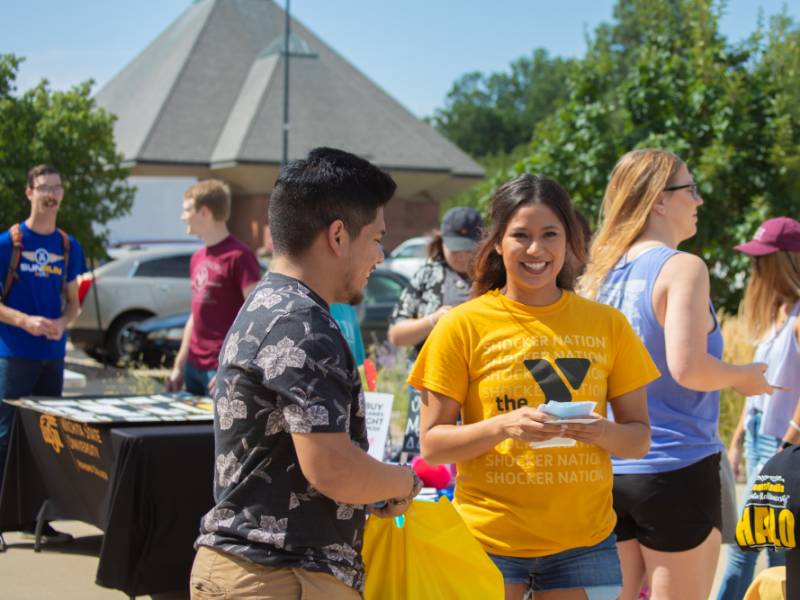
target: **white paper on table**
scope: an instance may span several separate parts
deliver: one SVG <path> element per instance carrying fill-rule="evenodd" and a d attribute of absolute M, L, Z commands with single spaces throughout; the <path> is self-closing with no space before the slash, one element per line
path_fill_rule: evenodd
<path fill-rule="evenodd" d="M 174 400 L 172 398 L 166 397 L 161 398 L 157 397 L 129 397 L 124 399 L 125 404 L 134 405 L 146 405 L 155 404 L 160 401 L 172 402 Z"/>
<path fill-rule="evenodd" d="M 167 408 L 156 406 L 152 406 L 147 408 L 147 413 L 152 414 L 163 417 L 170 416 L 185 416 L 187 411 L 183 407 L 179 406 L 171 407 Z"/>

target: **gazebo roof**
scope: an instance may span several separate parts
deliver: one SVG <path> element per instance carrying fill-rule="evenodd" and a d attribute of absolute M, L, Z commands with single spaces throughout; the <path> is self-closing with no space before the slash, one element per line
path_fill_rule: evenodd
<path fill-rule="evenodd" d="M 283 10 L 270 0 L 197 0 L 96 95 L 98 104 L 119 117 L 115 127 L 116 142 L 135 174 L 153 174 L 191 170 L 225 175 L 255 167 L 280 165 L 282 148 L 283 64 Z M 303 157 L 312 147 L 324 145 L 342 148 L 359 155 L 408 181 L 413 172 L 420 180 L 405 191 L 439 198 L 472 185 L 484 169 L 430 126 L 413 115 L 297 21 L 293 19 L 290 43 L 290 158 Z M 249 189 L 256 178 L 240 175 L 238 183 Z"/>

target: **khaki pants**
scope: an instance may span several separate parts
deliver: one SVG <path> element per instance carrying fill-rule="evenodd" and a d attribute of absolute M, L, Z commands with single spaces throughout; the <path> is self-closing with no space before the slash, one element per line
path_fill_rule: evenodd
<path fill-rule="evenodd" d="M 277 568 L 254 563 L 209 547 L 201 546 L 195 558 L 190 579 L 191 600 L 245 599 L 274 600 L 360 600 L 361 596 L 356 590 L 347 586 L 329 574 L 294 568 Z"/>

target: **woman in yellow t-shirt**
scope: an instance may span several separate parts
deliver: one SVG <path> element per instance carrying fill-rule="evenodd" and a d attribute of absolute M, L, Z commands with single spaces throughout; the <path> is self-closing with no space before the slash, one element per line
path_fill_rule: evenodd
<path fill-rule="evenodd" d="M 432 463 L 457 462 L 458 472 L 454 503 L 470 529 L 504 575 L 506 599 L 521 599 L 529 586 L 539 599 L 616 598 L 622 584 L 613 531 L 615 518 L 612 506 L 610 453 L 622 457 L 640 457 L 648 451 L 650 438 L 644 386 L 659 375 L 645 348 L 620 311 L 573 294 L 574 272 L 585 260 L 583 238 L 567 194 L 553 179 L 524 174 L 498 188 L 491 202 L 492 228 L 476 253 L 473 299 L 449 311 L 432 331 L 416 362 L 408 383 L 422 390 L 421 445 L 423 458 Z M 545 402 L 562 403 L 594 401 L 595 411 L 581 422 L 560 423 L 540 408 Z M 613 406 L 615 421 L 606 420 L 607 403 Z"/>

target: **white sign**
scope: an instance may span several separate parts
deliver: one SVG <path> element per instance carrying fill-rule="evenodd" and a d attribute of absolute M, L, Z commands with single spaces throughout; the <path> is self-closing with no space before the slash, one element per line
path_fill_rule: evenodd
<path fill-rule="evenodd" d="M 369 448 L 368 453 L 375 459 L 382 461 L 384 457 L 384 453 L 390 425 L 391 415 L 394 398 L 392 394 L 371 392 L 365 392 L 366 416 L 366 422 L 368 437 Z"/>

